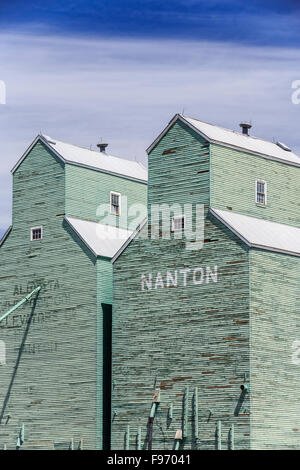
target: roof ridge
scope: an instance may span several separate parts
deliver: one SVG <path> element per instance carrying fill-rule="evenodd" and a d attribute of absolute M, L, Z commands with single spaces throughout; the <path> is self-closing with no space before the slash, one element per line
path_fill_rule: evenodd
<path fill-rule="evenodd" d="M 276 145 L 277 145 L 275 142 L 259 137 L 251 135 L 246 135 L 241 132 L 233 130 L 234 129 L 229 129 L 225 127 L 218 125 L 213 124 L 206 121 L 203 121 L 193 117 L 180 114 L 181 117 L 185 118 L 192 119 L 201 123 L 209 125 L 226 131 L 231 132 L 245 138 L 245 139 L 249 139 L 249 138 L 258 140 Z"/>
<path fill-rule="evenodd" d="M 77 148 L 85 150 L 93 153 L 98 155 L 102 153 L 95 150 L 75 144 L 61 140 L 53 138 L 49 135 L 41 134 L 41 136 L 45 138 L 49 144 L 53 143 L 55 145 L 56 141 L 57 142 Z M 138 163 L 140 163 L 138 161 L 122 157 L 120 157 L 106 153 L 102 152 L 103 155 L 109 157 L 109 158 L 113 158 L 121 160 L 125 160 L 129 162 Z M 143 168 L 147 168 L 143 166 L 142 164 Z"/>

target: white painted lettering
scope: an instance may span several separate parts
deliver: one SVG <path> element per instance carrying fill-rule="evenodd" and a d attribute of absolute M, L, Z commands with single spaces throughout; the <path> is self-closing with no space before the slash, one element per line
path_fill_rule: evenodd
<path fill-rule="evenodd" d="M 206 267 L 206 282 L 208 285 L 209 281 L 210 276 L 211 278 L 216 284 L 217 280 L 217 271 L 218 267 L 216 266 L 214 266 L 214 274 L 213 271 L 209 268 L 211 267 Z"/>
<path fill-rule="evenodd" d="M 167 271 L 166 279 L 167 285 L 167 287 L 170 287 L 171 283 L 173 284 L 171 285 L 177 287 L 178 285 L 178 278 L 177 274 L 178 274 L 177 270 L 175 271 L 174 272 L 174 276 L 171 275 L 173 274 L 169 271 Z"/>
<path fill-rule="evenodd" d="M 185 269 L 179 271 L 181 272 L 179 273 L 183 274 L 183 285 L 186 286 L 187 284 L 187 277 L 188 273 L 192 270 L 188 268 Z"/>
<path fill-rule="evenodd" d="M 147 280 L 146 276 L 144 275 L 141 276 L 141 290 L 145 291 L 145 283 L 149 291 L 150 290 L 152 289 L 152 273 L 150 273 Z"/>
<path fill-rule="evenodd" d="M 199 285 L 203 283 L 204 277 L 204 273 L 203 268 L 195 268 L 193 274 L 193 282 L 195 285 Z M 198 273 L 200 273 L 200 278 L 199 276 L 197 280 L 197 277 Z"/>
<path fill-rule="evenodd" d="M 160 286 L 162 288 L 164 288 L 164 285 L 161 273 L 159 272 L 158 271 L 155 283 L 155 289 Z"/>

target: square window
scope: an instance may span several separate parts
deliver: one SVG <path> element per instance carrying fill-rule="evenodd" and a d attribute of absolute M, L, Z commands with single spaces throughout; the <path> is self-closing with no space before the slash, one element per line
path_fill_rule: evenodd
<path fill-rule="evenodd" d="M 173 216 L 172 219 L 172 231 L 175 231 L 184 230 L 184 224 L 185 220 L 184 216 Z"/>
<path fill-rule="evenodd" d="M 120 194 L 115 192 L 111 192 L 110 195 L 110 200 L 111 214 L 119 216 L 121 211 L 120 200 L 121 195 Z"/>
<path fill-rule="evenodd" d="M 39 227 L 35 227 L 31 228 L 31 241 L 41 240 L 43 237 L 43 227 L 41 226 Z"/>

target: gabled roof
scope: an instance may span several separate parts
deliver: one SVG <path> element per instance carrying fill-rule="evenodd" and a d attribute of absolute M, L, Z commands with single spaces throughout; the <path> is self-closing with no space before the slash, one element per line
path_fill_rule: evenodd
<path fill-rule="evenodd" d="M 168 125 L 147 150 L 149 154 L 152 150 L 177 120 L 179 120 L 187 125 L 209 142 L 222 145 L 239 150 L 243 150 L 247 152 L 297 166 L 300 166 L 300 157 L 293 153 L 285 150 L 275 143 L 251 136 L 244 135 L 244 134 L 217 126 L 180 114 L 176 114 Z"/>
<path fill-rule="evenodd" d="M 135 238 L 141 231 L 145 226 L 147 222 L 147 216 L 137 227 L 132 233 L 125 243 L 124 243 L 120 248 L 115 254 L 111 261 L 112 261 L 113 264 L 115 261 L 122 253 L 127 247 L 130 243 L 131 241 L 135 239 Z"/>
<path fill-rule="evenodd" d="M 92 252 L 96 256 L 112 258 L 122 247 L 132 235 L 133 231 L 119 228 L 95 222 L 69 217 L 65 217 L 65 219 L 78 236 Z"/>
<path fill-rule="evenodd" d="M 124 177 L 133 180 L 147 184 L 147 169 L 140 163 L 136 161 L 115 157 L 103 152 L 98 152 L 53 139 L 51 137 L 39 134 L 11 171 L 13 174 L 34 146 L 39 141 L 43 142 L 50 150 L 54 152 L 57 157 L 64 162 L 100 171 L 106 173 Z"/>
<path fill-rule="evenodd" d="M 213 208 L 209 211 L 228 228 L 234 233 L 250 247 L 259 248 L 293 255 L 300 256 L 300 228 L 243 215 L 229 211 L 218 210 Z"/>
<path fill-rule="evenodd" d="M 211 208 L 209 212 L 243 241 L 248 247 L 256 248 L 298 256 L 300 256 L 300 228 L 265 220 L 228 211 L 219 210 Z M 125 243 L 116 252 L 112 259 L 112 263 L 117 259 L 130 243 L 139 233 L 143 228 L 147 221 L 147 217 L 129 237 Z"/>

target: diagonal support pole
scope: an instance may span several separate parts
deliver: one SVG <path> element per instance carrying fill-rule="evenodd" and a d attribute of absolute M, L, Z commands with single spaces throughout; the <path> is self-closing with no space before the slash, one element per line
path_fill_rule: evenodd
<path fill-rule="evenodd" d="M 2 316 L 0 318 L 0 322 L 3 320 L 14 311 L 20 307 L 25 303 L 30 300 L 30 299 L 34 294 L 39 292 L 41 288 L 41 286 L 39 286 L 36 288 L 29 294 L 23 299 L 19 302 L 7 312 Z"/>

